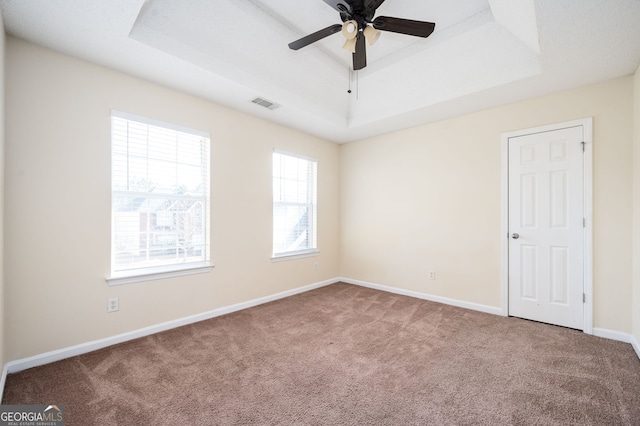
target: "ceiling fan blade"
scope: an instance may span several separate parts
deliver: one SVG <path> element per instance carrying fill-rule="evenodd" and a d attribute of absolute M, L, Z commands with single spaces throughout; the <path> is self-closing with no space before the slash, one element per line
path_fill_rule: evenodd
<path fill-rule="evenodd" d="M 366 47 L 365 38 L 362 32 L 359 31 L 357 35 L 356 44 L 356 48 L 355 53 L 352 54 L 353 63 L 353 67 L 354 71 L 356 71 L 366 67 L 367 63 L 366 62 Z"/>
<path fill-rule="evenodd" d="M 328 27 L 320 30 L 314 33 L 308 35 L 300 39 L 290 43 L 288 46 L 293 50 L 297 50 L 308 45 L 313 43 L 326 37 L 340 31 L 343 26 L 339 24 L 335 24 Z"/>
<path fill-rule="evenodd" d="M 374 16 L 376 9 L 386 0 L 364 0 L 364 8 L 365 10 L 364 15 L 367 19 L 369 21 L 374 18 L 372 17 Z"/>
<path fill-rule="evenodd" d="M 334 9 L 342 14 L 345 13 L 351 16 L 352 10 L 350 3 L 349 3 L 345 0 L 323 0 L 323 1 Z"/>
<path fill-rule="evenodd" d="M 387 31 L 426 38 L 435 30 L 435 23 L 398 18 L 381 16 L 374 19 L 372 22 L 373 27 L 378 30 Z"/>

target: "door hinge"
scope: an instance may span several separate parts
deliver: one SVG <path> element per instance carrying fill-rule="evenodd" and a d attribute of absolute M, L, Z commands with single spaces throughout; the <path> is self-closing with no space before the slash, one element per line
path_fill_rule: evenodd
<path fill-rule="evenodd" d="M 586 218 L 583 218 L 583 228 L 586 228 Z"/>
<path fill-rule="evenodd" d="M 581 142 L 583 154 L 585 151 L 586 142 L 583 141 Z"/>
<path fill-rule="evenodd" d="M 586 295 L 587 294 L 583 293 L 583 303 L 586 303 Z"/>

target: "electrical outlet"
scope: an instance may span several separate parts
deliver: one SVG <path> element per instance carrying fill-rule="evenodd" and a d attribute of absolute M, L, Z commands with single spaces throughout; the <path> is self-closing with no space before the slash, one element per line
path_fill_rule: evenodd
<path fill-rule="evenodd" d="M 108 301 L 107 312 L 115 312 L 119 310 L 119 301 L 118 297 L 112 297 L 114 298 L 109 298 Z"/>
<path fill-rule="evenodd" d="M 431 270 L 428 272 L 428 276 L 429 280 L 435 280 L 435 271 Z"/>

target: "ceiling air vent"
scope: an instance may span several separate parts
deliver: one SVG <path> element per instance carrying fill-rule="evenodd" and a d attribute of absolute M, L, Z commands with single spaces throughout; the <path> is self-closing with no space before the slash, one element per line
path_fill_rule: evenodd
<path fill-rule="evenodd" d="M 275 110 L 281 107 L 281 105 L 275 103 L 265 99 L 263 98 L 257 97 L 250 101 L 251 102 L 271 110 Z"/>

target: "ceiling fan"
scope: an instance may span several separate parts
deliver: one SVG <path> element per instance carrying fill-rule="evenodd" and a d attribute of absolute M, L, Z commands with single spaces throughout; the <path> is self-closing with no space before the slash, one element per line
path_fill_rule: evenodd
<path fill-rule="evenodd" d="M 288 45 L 292 50 L 297 50 L 340 31 L 346 38 L 343 48 L 352 51 L 353 69 L 359 70 L 367 66 L 365 40 L 372 46 L 380 36 L 380 31 L 387 31 L 426 38 L 435 30 L 435 23 L 383 16 L 374 19 L 375 10 L 386 0 L 322 0 L 338 12 L 344 24 L 335 24 L 311 34 L 293 42 Z"/>

